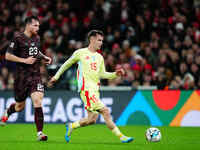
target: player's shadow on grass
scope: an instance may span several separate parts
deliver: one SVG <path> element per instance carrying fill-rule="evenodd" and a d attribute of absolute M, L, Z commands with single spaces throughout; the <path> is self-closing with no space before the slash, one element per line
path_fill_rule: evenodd
<path fill-rule="evenodd" d="M 69 143 L 66 142 L 61 140 L 48 140 L 47 142 L 43 141 L 29 140 L 0 140 L 0 143 L 7 144 L 5 143 L 12 144 L 12 143 L 15 144 L 22 143 L 20 144 L 27 143 L 32 143 L 37 144 L 38 142 L 38 144 L 42 143 L 46 144 L 44 143 L 53 144 L 67 144 L 72 145 L 77 144 L 75 145 L 79 144 L 77 145 L 87 144 L 94 145 L 92 144 L 97 145 L 117 145 L 115 146 L 121 145 L 128 146 L 132 143 L 128 143 L 112 142 L 90 142 L 92 141 L 88 142 L 85 141 L 81 142 L 73 142 L 73 141 Z"/>
<path fill-rule="evenodd" d="M 3 144 L 8 143 L 9 144 L 14 143 L 12 144 L 21 143 L 35 143 L 40 141 L 34 141 L 33 140 L 31 141 L 32 140 L 28 141 L 20 140 L 22 141 L 18 140 L 0 140 L 0 143 L 5 143 Z M 44 142 L 43 141 L 43 143 L 44 143 Z"/>
<path fill-rule="evenodd" d="M 128 146 L 129 144 L 131 144 L 131 143 L 120 143 L 120 142 L 91 142 L 91 141 L 89 143 L 88 142 L 71 142 L 71 143 L 69 143 L 69 144 L 79 144 L 82 145 L 82 144 L 90 144 L 91 145 L 91 144 L 95 144 L 95 145 L 115 145 L 118 146 L 118 145 L 125 145 L 126 146 L 126 145 Z M 67 144 L 68 144 L 68 143 Z"/>

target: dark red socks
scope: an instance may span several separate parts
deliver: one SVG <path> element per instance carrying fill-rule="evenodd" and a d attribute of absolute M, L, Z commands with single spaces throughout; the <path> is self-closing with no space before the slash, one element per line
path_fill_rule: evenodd
<path fill-rule="evenodd" d="M 35 117 L 34 115 L 35 119 L 35 120 L 37 131 L 38 132 L 43 130 L 44 117 L 42 109 L 42 107 L 37 107 L 39 108 L 35 108 Z"/>
<path fill-rule="evenodd" d="M 13 113 L 15 113 L 16 112 L 15 107 L 15 103 L 13 103 L 13 105 L 12 103 L 8 109 L 7 114 L 8 112 L 8 117 Z"/>

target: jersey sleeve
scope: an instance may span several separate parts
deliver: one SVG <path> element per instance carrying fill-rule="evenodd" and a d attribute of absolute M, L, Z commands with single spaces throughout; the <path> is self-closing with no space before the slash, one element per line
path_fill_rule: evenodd
<path fill-rule="evenodd" d="M 40 52 L 44 53 L 46 52 L 42 49 L 41 44 L 40 36 L 37 36 L 37 47 L 38 47 Z"/>
<path fill-rule="evenodd" d="M 75 51 L 71 57 L 61 66 L 57 72 L 54 77 L 57 81 L 63 73 L 70 67 L 75 63 L 78 61 L 79 61 L 80 52 L 79 51 Z"/>
<path fill-rule="evenodd" d="M 106 72 L 104 63 L 104 59 L 102 57 L 102 61 L 100 67 L 100 78 L 107 79 L 113 79 L 117 77 L 116 73 L 114 72 Z"/>
<path fill-rule="evenodd" d="M 13 54 L 15 54 L 15 52 L 18 46 L 17 38 L 15 36 L 11 41 L 7 49 L 7 52 Z"/>

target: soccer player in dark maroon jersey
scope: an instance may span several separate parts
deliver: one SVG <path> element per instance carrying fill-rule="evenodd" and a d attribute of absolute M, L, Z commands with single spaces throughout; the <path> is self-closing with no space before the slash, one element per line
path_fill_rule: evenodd
<path fill-rule="evenodd" d="M 25 105 L 25 101 L 28 96 L 30 96 L 33 102 L 35 112 L 35 120 L 37 131 L 37 139 L 40 141 L 47 141 L 47 136 L 42 132 L 44 119 L 42 108 L 42 101 L 44 94 L 44 87 L 41 80 L 40 71 L 40 60 L 43 59 L 45 60 L 46 64 L 50 64 L 52 60 L 51 58 L 46 56 L 41 52 L 40 47 L 40 39 L 38 34 L 39 26 L 39 19 L 34 16 L 30 16 L 25 19 L 25 29 L 23 33 L 20 33 L 14 36 L 8 48 L 5 56 L 7 60 L 11 61 L 16 62 L 16 71 L 15 76 L 14 89 L 15 99 L 16 103 L 11 104 L 10 107 L 5 110 L 4 114 L 1 119 L 1 124 L 5 124 L 9 117 L 12 113 L 19 112 L 23 110 Z"/>

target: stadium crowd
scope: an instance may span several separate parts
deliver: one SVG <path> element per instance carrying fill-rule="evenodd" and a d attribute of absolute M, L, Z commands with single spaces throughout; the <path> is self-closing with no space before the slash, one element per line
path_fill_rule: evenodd
<path fill-rule="evenodd" d="M 13 35 L 20 31 L 23 31 L 22 23 L 26 16 L 35 15 L 39 16 L 41 22 L 39 34 L 41 38 L 41 49 L 47 55 L 53 58 L 53 64 L 47 67 L 43 64 L 40 69 L 43 77 L 43 81 L 45 84 L 67 58 L 77 49 L 83 47 L 87 44 L 86 36 L 88 31 L 92 29 L 100 29 L 104 31 L 105 35 L 103 48 L 99 51 L 104 57 L 107 71 L 114 71 L 116 67 L 123 66 L 126 71 L 126 76 L 122 78 L 118 78 L 110 81 L 106 80 L 102 80 L 102 85 L 119 86 L 131 86 L 136 89 L 139 86 L 156 86 L 160 89 L 200 89 L 200 83 L 199 71 L 200 65 L 200 6 L 198 0 L 154 0 L 150 1 L 146 0 L 76 0 L 14 0 L 1 0 L 0 5 L 0 52 L 1 56 L 0 71 L 0 90 L 13 89 L 13 80 L 15 64 L 10 62 L 6 62 L 4 58 L 6 50 Z M 76 71 L 74 66 L 71 70 L 67 71 L 55 87 L 56 88 L 63 88 L 71 90 L 76 90 Z"/>

